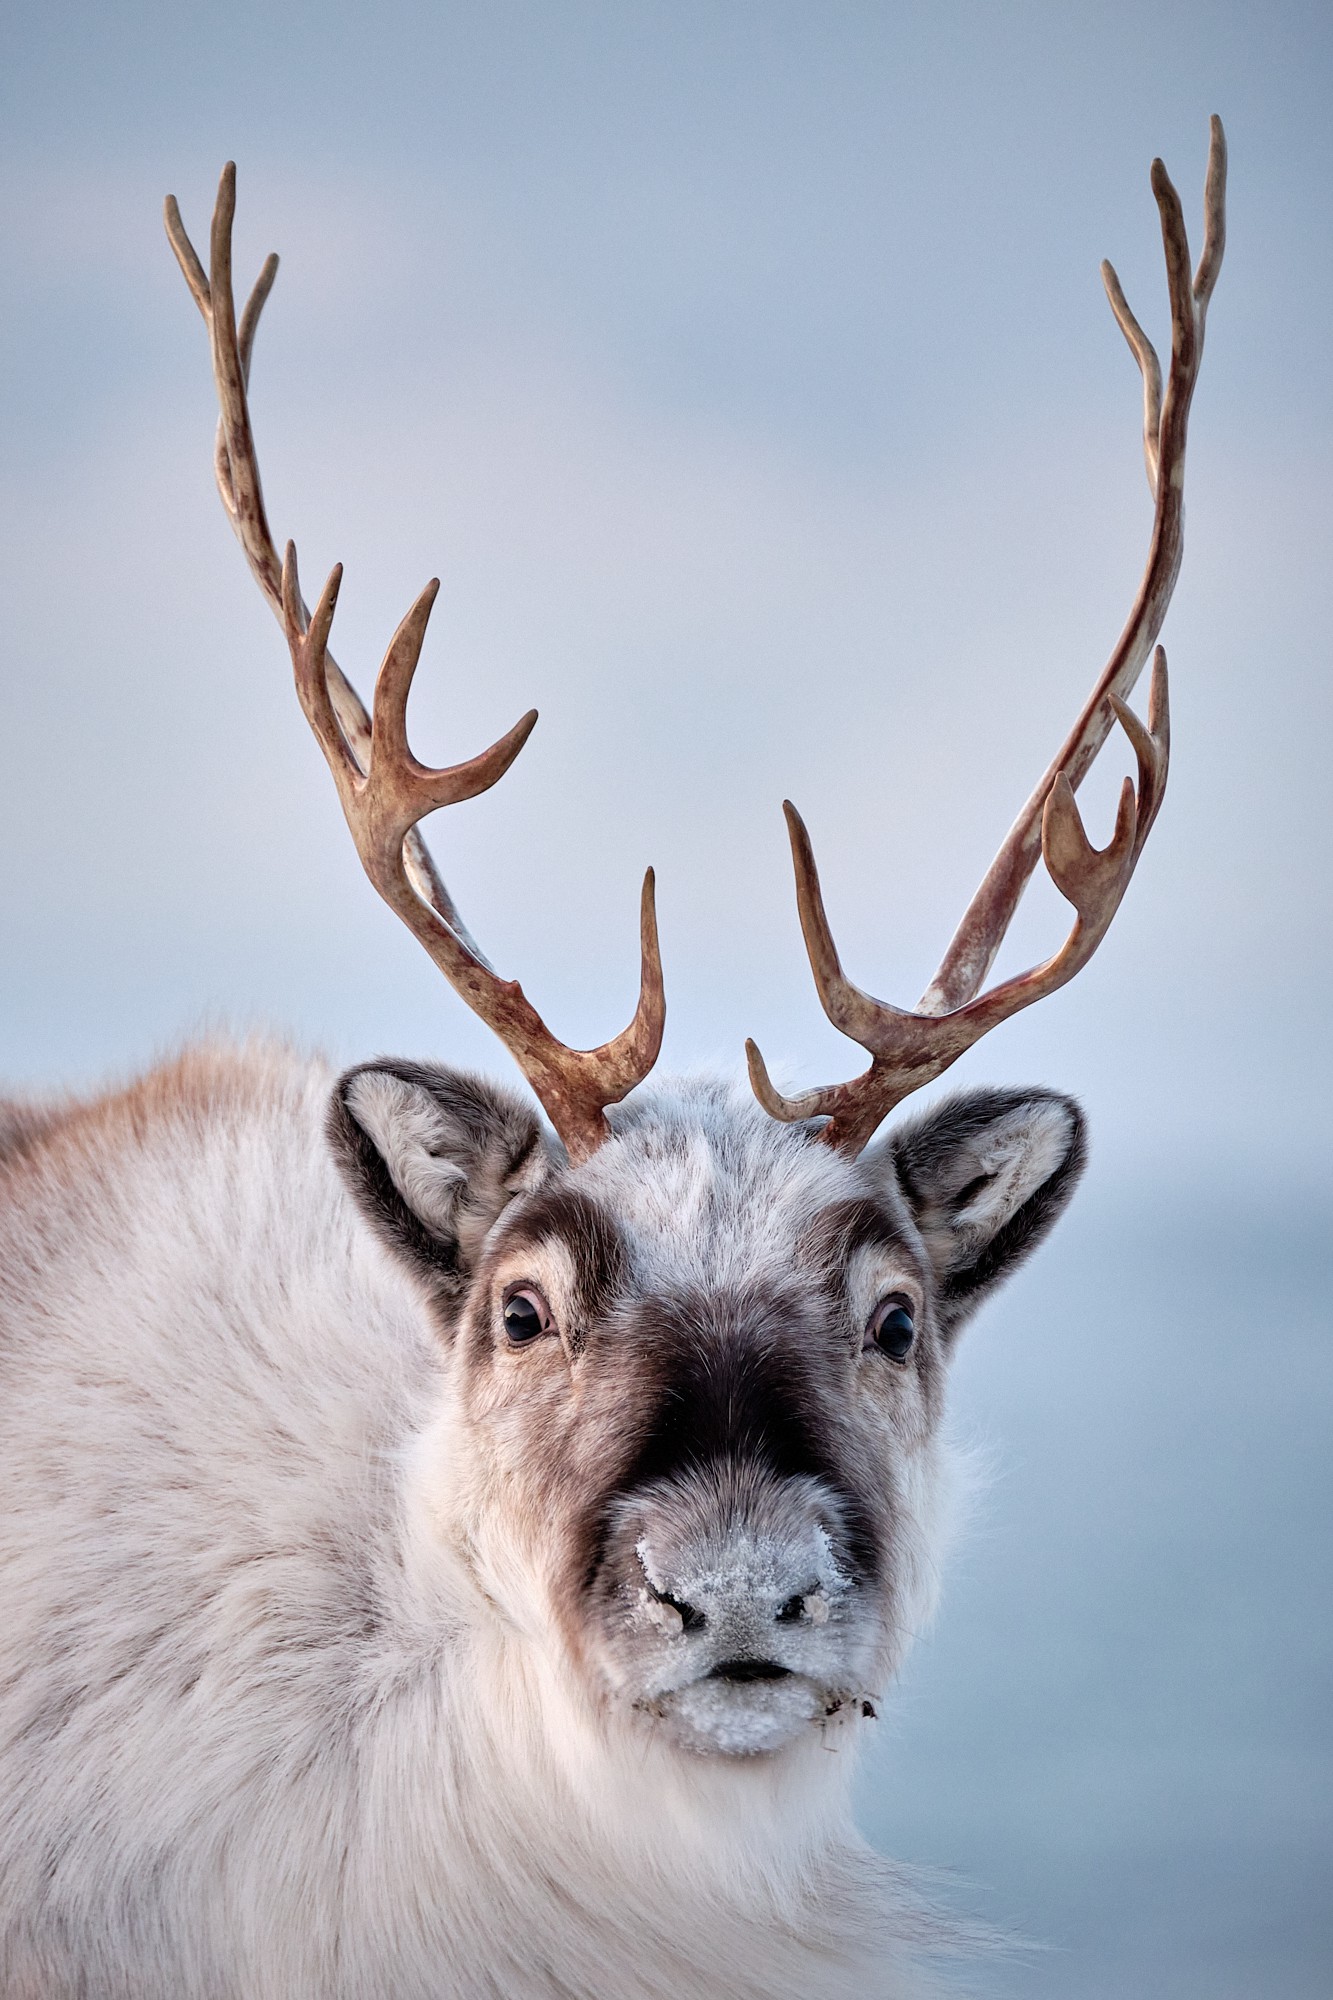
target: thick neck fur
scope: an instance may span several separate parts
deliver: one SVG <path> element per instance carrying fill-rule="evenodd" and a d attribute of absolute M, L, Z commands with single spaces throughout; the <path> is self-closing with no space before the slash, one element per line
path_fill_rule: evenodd
<path fill-rule="evenodd" d="M 0 1514 L 0 1571 L 16 1582 L 0 1620 L 0 1796 L 23 1803 L 0 1819 L 0 1990 L 14 1995 L 273 2000 L 706 2000 L 867 2000 L 934 1990 L 907 1961 L 941 1941 L 894 1871 L 858 1839 L 847 1806 L 858 1731 L 836 1722 L 773 1758 L 691 1760 L 589 1699 L 540 1603 L 460 1546 L 449 1496 L 450 1375 L 421 1292 L 357 1217 L 322 1143 L 329 1073 L 268 1048 L 198 1051 L 117 1098 L 32 1121 L 0 1182 L 0 1451 L 9 1497 Z M 667 1206 L 638 1218 L 645 1244 L 706 1184 L 684 1157 Z"/>
<path fill-rule="evenodd" d="M 814 1739 L 772 1760 L 691 1761 L 590 1706 L 555 1645 L 515 1628 L 495 1610 L 476 1605 L 466 1621 L 466 1642 L 451 1662 L 471 1724 L 462 1736 L 441 1716 L 466 1821 L 466 1853 L 486 1927 L 478 1974 L 494 1970 L 497 1942 L 504 1955 L 496 1991 L 516 1999 L 569 1993 L 595 2000 L 669 2000 L 725 1994 L 747 2000 L 849 1995 L 905 1996 L 935 1990 L 914 1958 L 950 1941 L 915 1902 L 903 1876 L 869 1850 L 852 1829 L 848 1797 L 855 1756 L 850 1740 Z M 447 1597 L 459 1587 L 456 1576 L 441 1587 Z M 588 1936 L 599 1941 L 590 1963 Z"/>

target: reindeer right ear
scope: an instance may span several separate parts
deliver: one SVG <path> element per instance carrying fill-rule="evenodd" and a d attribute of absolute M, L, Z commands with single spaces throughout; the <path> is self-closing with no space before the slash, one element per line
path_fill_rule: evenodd
<path fill-rule="evenodd" d="M 385 1059 L 346 1071 L 335 1086 L 326 1127 L 333 1153 L 357 1205 L 390 1248 L 406 1256 L 420 1274 L 452 1294 L 465 1283 L 484 1238 L 512 1197 L 540 1185 L 552 1164 L 538 1119 L 521 1101 L 479 1079 L 439 1067 Z"/>

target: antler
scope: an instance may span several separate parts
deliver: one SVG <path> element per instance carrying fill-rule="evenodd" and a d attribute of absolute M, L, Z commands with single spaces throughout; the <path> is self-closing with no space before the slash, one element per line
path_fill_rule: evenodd
<path fill-rule="evenodd" d="M 1125 704 L 1161 629 L 1183 554 L 1183 481 L 1188 414 L 1202 353 L 1206 315 L 1224 250 L 1226 151 L 1221 121 L 1213 117 L 1204 201 L 1205 240 L 1194 278 L 1180 200 L 1160 159 L 1152 162 L 1152 185 L 1161 217 L 1172 318 L 1172 353 L 1165 397 L 1157 354 L 1132 313 L 1109 262 L 1101 270 L 1112 309 L 1138 363 L 1144 383 L 1144 452 L 1155 514 L 1147 566 L 1126 627 L 1073 728 L 1013 825 L 970 905 L 933 980 L 913 1013 L 872 998 L 844 975 L 828 924 L 809 836 L 795 808 L 786 803 L 801 923 L 820 1001 L 832 1023 L 872 1054 L 870 1069 L 853 1080 L 786 1098 L 774 1088 L 756 1044 L 746 1042 L 752 1086 L 763 1107 L 780 1120 L 830 1119 L 820 1136 L 837 1148 L 858 1152 L 895 1104 L 939 1075 L 993 1026 L 1060 987 L 1085 964 L 1107 933 L 1164 795 L 1170 745 L 1165 651 L 1156 647 L 1147 728 Z M 1077 918 L 1065 945 L 1042 965 L 980 993 L 1039 854 Z M 1125 780 L 1112 839 L 1103 851 L 1090 846 L 1073 795 L 1118 719 L 1130 740 L 1139 766 L 1137 787 Z"/>
<path fill-rule="evenodd" d="M 501 1038 L 538 1096 L 573 1160 L 588 1157 L 611 1131 L 603 1113 L 646 1076 L 660 1052 L 665 1010 L 651 868 L 645 876 L 641 901 L 641 987 L 631 1026 L 601 1048 L 570 1050 L 551 1035 L 517 983 L 499 978 L 471 937 L 417 829 L 422 817 L 440 807 L 474 797 L 494 785 L 518 755 L 538 717 L 531 710 L 498 742 L 469 761 L 439 771 L 419 764 L 408 746 L 404 711 L 439 581 L 429 583 L 398 628 L 383 661 L 375 688 L 373 720 L 327 649 L 342 567 L 333 570 L 312 617 L 301 596 L 293 544 L 280 565 L 267 521 L 248 406 L 248 378 L 255 331 L 278 268 L 277 256 L 268 257 L 237 325 L 230 267 L 236 169 L 229 162 L 221 177 L 212 223 L 208 274 L 186 234 L 174 196 L 164 203 L 167 236 L 209 331 L 220 411 L 214 470 L 222 502 L 257 582 L 285 629 L 303 709 L 327 758 L 362 864 L 376 889 L 408 926 L 459 995 Z"/>

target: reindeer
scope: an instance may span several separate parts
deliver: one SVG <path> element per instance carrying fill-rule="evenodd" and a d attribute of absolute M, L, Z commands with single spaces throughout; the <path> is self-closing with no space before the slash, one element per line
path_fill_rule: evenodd
<path fill-rule="evenodd" d="M 435 1063 L 371 1060 L 338 1075 L 277 1045 L 205 1045 L 96 1101 L 11 1106 L 0 1124 L 0 1986 L 7 1996 L 101 2000 L 684 2000 L 919 1994 L 943 1932 L 852 1828 L 847 1795 L 858 1748 L 910 1641 L 930 1617 L 954 1473 L 942 1422 L 948 1366 L 966 1321 L 1051 1228 L 1077 1183 L 1086 1144 L 1078 1105 L 1050 1089 L 971 1089 L 874 1138 L 886 1115 L 997 1024 L 1070 980 L 1106 935 L 1161 803 L 1168 760 L 1167 665 L 1157 646 L 1145 725 L 1125 701 L 1157 638 L 1181 561 L 1185 430 L 1224 240 L 1225 141 L 1213 120 L 1202 257 L 1193 275 L 1178 195 L 1155 162 L 1173 325 L 1168 383 L 1109 266 L 1106 290 L 1142 372 L 1153 532 L 1144 580 L 1108 666 L 1005 841 L 914 1012 L 870 998 L 840 968 L 804 823 L 787 805 L 801 922 L 823 1009 L 871 1058 L 859 1077 L 786 1097 L 749 1043 L 750 1093 L 712 1076 L 648 1086 L 665 1015 L 651 873 L 643 884 L 640 1000 L 629 1028 L 597 1050 L 566 1048 L 475 944 L 419 836 L 423 816 L 493 786 L 527 740 L 533 714 L 468 763 L 428 769 L 409 750 L 404 709 L 437 586 L 427 586 L 388 645 L 369 717 L 328 651 L 340 571 L 307 611 L 291 544 L 280 563 L 264 512 L 246 389 L 271 258 L 237 323 L 230 276 L 234 170 L 223 173 L 206 273 L 170 200 L 167 233 L 209 332 L 221 412 L 215 467 L 225 509 L 289 643 L 298 690 L 370 880 L 514 1058 L 537 1102 Z M 991 963 L 1038 856 L 1076 914 L 1067 942 L 1041 966 L 987 987 Z M 1117 720 L 1136 757 L 1107 847 L 1090 845 L 1073 794 Z"/>

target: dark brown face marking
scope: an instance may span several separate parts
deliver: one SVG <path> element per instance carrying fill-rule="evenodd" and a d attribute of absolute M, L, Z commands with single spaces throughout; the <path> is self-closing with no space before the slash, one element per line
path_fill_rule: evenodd
<path fill-rule="evenodd" d="M 831 1496 L 834 1535 L 858 1576 L 872 1579 L 878 1570 L 878 1539 L 871 1515 L 840 1461 L 837 1446 L 843 1425 L 840 1407 L 848 1392 L 849 1346 L 812 1303 L 794 1289 L 751 1285 L 742 1290 L 642 1300 L 624 1315 L 617 1332 L 651 1372 L 655 1388 L 633 1452 L 602 1501 L 592 1532 L 587 1575 L 596 1573 L 607 1522 L 618 1501 L 651 1486 L 673 1482 L 723 1463 L 752 1466 L 776 1480 L 804 1479 L 818 1482 Z"/>
<path fill-rule="evenodd" d="M 831 1204 L 820 1211 L 802 1233 L 794 1247 L 797 1260 L 824 1270 L 840 1284 L 849 1261 L 860 1249 L 879 1250 L 906 1258 L 923 1281 L 929 1275 L 919 1248 L 912 1240 L 913 1233 L 880 1202 L 866 1195 Z"/>
<path fill-rule="evenodd" d="M 588 1330 L 604 1321 L 616 1309 L 628 1275 L 628 1259 L 619 1229 L 603 1207 L 594 1199 L 566 1181 L 558 1181 L 515 1203 L 489 1245 L 488 1264 L 508 1261 L 527 1244 L 535 1247 L 554 1241 L 566 1247 L 576 1279 L 578 1326 L 563 1329 L 574 1347 L 581 1347 Z M 477 1330 L 478 1341 L 485 1345 L 486 1313 L 482 1313 Z"/>
<path fill-rule="evenodd" d="M 563 1298 L 556 1328 L 571 1358 L 583 1354 L 590 1330 L 603 1324 L 616 1310 L 628 1279 L 628 1257 L 620 1230 L 596 1198 L 561 1178 L 515 1201 L 489 1239 L 467 1309 L 467 1341 L 473 1365 L 484 1369 L 496 1345 L 495 1272 L 505 1270 L 512 1284 L 539 1279 L 541 1250 L 558 1244 L 572 1287 L 572 1296 Z M 525 1249 L 535 1253 L 530 1274 L 520 1269 Z"/>

